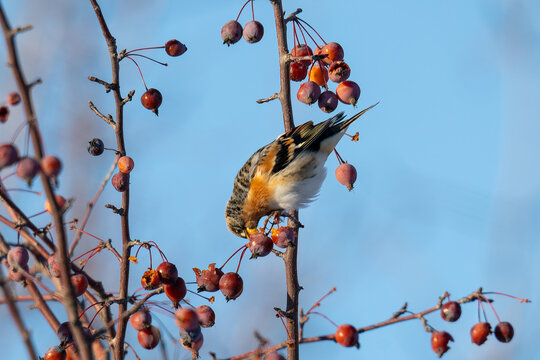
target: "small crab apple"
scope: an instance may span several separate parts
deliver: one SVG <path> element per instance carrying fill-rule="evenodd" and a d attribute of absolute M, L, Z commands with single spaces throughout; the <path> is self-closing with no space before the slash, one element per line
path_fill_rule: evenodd
<path fill-rule="evenodd" d="M 150 328 L 142 330 L 138 332 L 137 337 L 139 344 L 145 349 L 149 350 L 155 348 L 158 344 L 161 338 L 160 330 L 156 326 L 151 326 Z"/>
<path fill-rule="evenodd" d="M 187 292 L 185 281 L 181 277 L 177 277 L 174 283 L 164 285 L 164 291 L 167 296 L 173 303 L 173 307 L 177 308 L 179 306 L 179 302 L 184 299 Z"/>
<path fill-rule="evenodd" d="M 470 333 L 472 342 L 480 346 L 481 345 L 487 340 L 487 338 L 491 333 L 491 327 L 489 323 L 485 322 L 479 322 L 472 327 Z"/>
<path fill-rule="evenodd" d="M 338 166 L 335 171 L 335 174 L 337 181 L 346 186 L 350 192 L 353 188 L 354 182 L 356 181 L 357 175 L 356 170 L 354 166 L 345 162 Z"/>
<path fill-rule="evenodd" d="M 147 308 L 143 308 L 134 313 L 130 318 L 130 323 L 133 328 L 138 331 L 139 331 L 150 328 L 152 320 L 152 317 L 149 310 Z"/>
<path fill-rule="evenodd" d="M 170 39 L 172 40 L 167 41 L 165 45 L 165 50 L 168 55 L 174 57 L 180 56 L 181 55 L 187 51 L 187 49 L 186 45 L 175 39 Z"/>
<path fill-rule="evenodd" d="M 19 270 L 21 269 L 25 271 L 25 272 L 29 272 L 29 268 L 28 265 L 23 265 L 25 266 L 20 266 L 20 269 L 11 266 L 10 266 L 8 271 L 9 277 L 10 279 L 14 281 L 19 282 L 23 281 L 26 278 L 22 271 Z"/>
<path fill-rule="evenodd" d="M 263 360 L 286 360 L 286 358 L 282 356 L 282 355 L 277 352 L 274 351 L 269 353 L 264 356 Z"/>
<path fill-rule="evenodd" d="M 56 194 L 54 195 L 56 203 L 59 209 L 62 209 L 66 202 L 66 199 L 62 196 L 58 194 Z M 47 212 L 52 214 L 52 209 L 48 199 L 45 202 L 45 209 Z"/>
<path fill-rule="evenodd" d="M 49 256 L 47 261 L 48 265 L 49 271 L 53 277 L 59 278 L 61 273 L 60 266 L 57 260 L 56 261 L 56 257 L 53 253 L 53 255 Z"/>
<path fill-rule="evenodd" d="M 183 347 L 191 351 L 195 354 L 195 358 L 199 357 L 198 356 L 198 352 L 202 347 L 204 340 L 202 333 L 201 333 L 199 337 L 196 340 L 192 341 L 181 341 Z"/>
<path fill-rule="evenodd" d="M 88 281 L 87 277 L 83 274 L 73 274 L 70 279 L 76 295 L 77 297 L 83 295 L 86 291 L 88 287 Z"/>
<path fill-rule="evenodd" d="M 44 174 L 48 177 L 55 177 L 61 172 L 62 168 L 62 164 L 60 160 L 60 159 L 55 156 L 51 155 L 46 155 L 48 156 L 44 156 L 41 160 L 41 168 Z"/>
<path fill-rule="evenodd" d="M 352 81 L 347 80 L 339 83 L 336 89 L 336 93 L 340 101 L 346 104 L 356 105 L 361 93 L 360 87 L 356 83 Z"/>
<path fill-rule="evenodd" d="M 94 138 L 90 141 L 89 142 L 88 147 L 88 151 L 91 155 L 96 156 L 97 156 L 101 155 L 104 151 L 104 144 L 102 140 L 98 138 Z"/>
<path fill-rule="evenodd" d="M 158 272 L 161 280 L 163 284 L 174 284 L 176 280 L 178 277 L 178 271 L 175 265 L 169 262 L 164 261 L 166 262 L 161 263 L 156 269 Z"/>
<path fill-rule="evenodd" d="M 335 339 L 337 343 L 345 347 L 350 347 L 358 345 L 358 333 L 355 327 L 349 324 L 343 324 L 338 327 L 335 335 Z"/>
<path fill-rule="evenodd" d="M 327 90 L 321 94 L 318 100 L 318 105 L 321 110 L 327 113 L 330 113 L 336 109 L 338 105 L 338 100 L 337 95 L 333 92 L 329 90 Z"/>
<path fill-rule="evenodd" d="M 69 324 L 69 322 L 62 322 L 57 329 L 57 336 L 60 341 L 62 345 L 64 345 L 73 341 L 73 338 Z"/>
<path fill-rule="evenodd" d="M 434 331 L 432 332 L 431 341 L 431 345 L 434 352 L 440 357 L 451 348 L 448 345 L 449 341 L 454 341 L 451 335 L 448 333 L 444 331 Z"/>
<path fill-rule="evenodd" d="M 4 144 L 0 145 L 0 169 L 11 165 L 17 162 L 18 158 L 18 153 L 17 149 L 14 145 L 7 143 L 8 144 Z"/>
<path fill-rule="evenodd" d="M 219 282 L 219 287 L 221 291 L 225 297 L 227 301 L 234 300 L 240 296 L 243 290 L 243 281 L 241 277 L 237 273 L 233 272 L 225 273 L 221 278 Z"/>
<path fill-rule="evenodd" d="M 447 301 L 441 308 L 441 317 L 446 321 L 453 322 L 457 321 L 460 317 L 461 313 L 461 308 L 460 304 L 454 301 Z"/>
<path fill-rule="evenodd" d="M 147 109 L 152 110 L 157 116 L 158 114 L 158 109 L 162 102 L 162 96 L 160 92 L 156 89 L 155 88 L 151 88 L 141 95 L 141 102 L 143 106 Z"/>
<path fill-rule="evenodd" d="M 245 40 L 249 43 L 254 43 L 259 42 L 262 38 L 264 34 L 264 28 L 263 26 L 260 22 L 253 20 L 245 24 L 243 31 L 243 36 Z"/>
<path fill-rule="evenodd" d="M 197 286 L 198 284 L 198 292 L 205 291 L 214 292 L 219 290 L 219 282 L 224 273 L 221 269 L 215 267 L 216 263 L 212 263 L 208 265 L 208 270 L 201 270 L 197 268 L 193 268 L 194 273 L 195 271 Z"/>
<path fill-rule="evenodd" d="M 129 173 L 133 170 L 134 166 L 134 162 L 132 158 L 128 156 L 123 156 L 119 158 L 118 163 L 118 168 L 120 172 L 125 173 Z"/>
<path fill-rule="evenodd" d="M 227 44 L 229 46 L 239 41 L 242 36 L 242 27 L 240 23 L 234 20 L 231 20 L 224 25 L 221 30 L 221 35 L 223 42 L 223 44 Z"/>
<path fill-rule="evenodd" d="M 329 76 L 330 80 L 334 82 L 339 83 L 348 79 L 350 75 L 351 71 L 350 67 L 344 62 L 342 61 L 336 61 L 331 63 L 328 69 Z"/>
<path fill-rule="evenodd" d="M 271 236 L 273 243 L 277 246 L 281 248 L 286 248 L 291 245 L 294 245 L 296 241 L 296 236 L 294 230 L 290 227 L 280 227 L 277 229 L 273 229 Z"/>
<path fill-rule="evenodd" d="M 312 56 L 313 52 L 310 47 L 304 44 L 299 44 L 295 46 L 294 46 L 292 50 L 291 51 L 291 55 L 294 56 L 299 57 Z M 306 66 L 309 67 L 311 63 L 311 60 L 301 60 L 300 62 Z"/>
<path fill-rule="evenodd" d="M 26 157 L 21 159 L 18 163 L 16 170 L 17 176 L 26 181 L 30 186 L 34 177 L 36 176 L 40 169 L 40 164 L 34 158 Z"/>
<path fill-rule="evenodd" d="M 297 99 L 302 102 L 309 105 L 315 103 L 318 99 L 321 93 L 320 88 L 318 84 L 312 81 L 307 81 L 301 85 L 297 93 Z"/>
<path fill-rule="evenodd" d="M 195 311 L 196 311 L 200 324 L 200 326 L 207 328 L 208 327 L 212 327 L 215 323 L 215 314 L 213 310 L 210 306 L 206 305 L 202 305 L 197 307 Z"/>
<path fill-rule="evenodd" d="M 60 346 L 54 345 L 49 348 L 45 354 L 43 358 L 43 360 L 64 360 L 68 357 L 67 356 L 65 349 L 61 348 Z"/>
<path fill-rule="evenodd" d="M 141 284 L 145 290 L 153 290 L 161 286 L 161 281 L 159 275 L 159 273 L 154 269 L 149 269 L 144 272 L 144 273 L 141 279 Z"/>
<path fill-rule="evenodd" d="M 198 315 L 196 311 L 189 308 L 180 308 L 174 314 L 176 325 L 180 328 L 187 331 L 192 331 L 196 330 L 200 328 L 200 321 Z"/>
<path fill-rule="evenodd" d="M 511 341 L 514 335 L 514 330 L 512 326 L 509 322 L 499 322 L 496 326 L 494 332 L 496 338 L 501 342 L 507 343 Z"/>
<path fill-rule="evenodd" d="M 16 92 L 13 92 L 9 94 L 7 99 L 7 103 L 12 106 L 19 104 L 21 100 L 21 98 L 20 94 Z"/>
<path fill-rule="evenodd" d="M 332 62 L 339 61 L 343 60 L 344 56 L 344 51 L 340 44 L 339 44 L 335 42 L 330 42 L 325 45 L 321 50 L 321 54 L 325 55 L 329 55 L 327 57 L 322 60 L 327 64 L 331 64 Z"/>
<path fill-rule="evenodd" d="M 122 172 L 118 172 L 112 177 L 111 182 L 113 186 L 117 191 L 122 192 L 126 191 L 128 188 L 130 175 Z"/>
<path fill-rule="evenodd" d="M 10 114 L 9 108 L 6 106 L 0 106 L 0 123 L 6 123 L 9 117 L 9 112 Z"/>
<path fill-rule="evenodd" d="M 314 64 L 313 64 L 309 71 L 309 80 L 312 81 L 321 86 L 325 86 L 328 80 L 328 72 L 326 68 L 319 62 Z"/>
<path fill-rule="evenodd" d="M 247 246 L 252 253 L 252 258 L 263 257 L 269 254 L 273 247 L 273 241 L 262 232 L 257 232 L 249 235 L 249 241 Z"/>
<path fill-rule="evenodd" d="M 29 254 L 27 250 L 23 247 L 21 246 L 15 246 L 10 249 L 7 254 L 7 258 L 8 262 L 11 266 L 14 266 L 14 264 L 18 264 L 20 266 L 28 265 L 27 264 L 29 260 Z"/>
<path fill-rule="evenodd" d="M 290 65 L 289 72 L 290 80 L 295 81 L 301 81 L 305 79 L 308 73 L 308 66 L 301 62 L 292 62 Z"/>

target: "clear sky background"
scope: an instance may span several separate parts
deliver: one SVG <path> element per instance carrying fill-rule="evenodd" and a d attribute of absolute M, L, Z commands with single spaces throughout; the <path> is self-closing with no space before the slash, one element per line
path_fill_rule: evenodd
<path fill-rule="evenodd" d="M 357 109 L 340 104 L 338 110 L 351 114 L 380 100 L 380 104 L 350 128 L 360 133 L 359 143 L 344 141 L 337 149 L 359 171 L 355 189 L 350 193 L 332 176 L 338 161 L 333 156 L 327 161 L 328 174 L 318 200 L 299 215 L 305 227 L 300 234 L 299 272 L 302 307 L 308 308 L 334 285 L 338 289 L 319 309 L 336 322 L 362 326 L 385 320 L 406 301 L 413 312 L 433 306 L 445 290 L 457 299 L 483 286 L 486 291 L 499 291 L 534 300 L 528 305 L 498 296 L 494 304 L 501 318 L 514 324 L 515 338 L 507 345 L 490 338 L 481 348 L 470 343 L 469 329 L 477 320 L 477 304 L 467 304 L 458 323 L 444 323 L 436 312 L 427 318 L 433 327 L 450 332 L 455 340 L 444 359 L 540 359 L 538 340 L 540 311 L 539 263 L 540 169 L 538 165 L 540 121 L 540 4 L 535 0 L 377 1 L 284 1 L 284 8 L 288 13 L 302 7 L 302 16 L 328 41 L 339 41 L 362 93 Z M 226 230 L 223 213 L 237 171 L 254 151 L 283 132 L 279 102 L 258 105 L 254 101 L 279 91 L 278 60 L 272 7 L 269 1 L 255 1 L 255 13 L 266 29 L 262 42 L 252 45 L 242 41 L 230 48 L 221 44 L 220 26 L 236 17 L 243 1 L 160 1 L 102 1 L 102 8 L 120 50 L 159 45 L 174 37 L 187 44 L 188 52 L 179 58 L 169 58 L 160 51 L 146 53 L 169 63 L 168 68 L 140 60 L 147 84 L 160 90 L 164 99 L 157 118 L 137 101 L 144 89 L 134 65 L 125 60 L 121 64 L 122 93 L 136 89 L 135 100 L 126 107 L 126 145 L 136 164 L 131 177 L 131 237 L 158 243 L 187 282 L 195 280 L 191 268 L 222 262 L 243 243 Z M 112 152 L 95 158 L 86 153 L 87 140 L 100 136 L 109 147 L 114 147 L 113 131 L 87 108 L 90 99 L 105 113 L 113 113 L 113 99 L 102 87 L 85 79 L 90 75 L 110 80 L 109 54 L 89 2 L 60 0 L 54 2 L 2 1 L 13 25 L 34 24 L 34 30 L 17 37 L 27 78 L 44 80 L 33 92 L 48 153 L 60 156 L 65 163 L 58 192 L 77 199 L 67 217 L 81 217 L 113 159 Z M 287 337 L 280 321 L 274 317 L 273 306 L 285 307 L 284 273 L 280 258 L 270 257 L 243 262 L 244 294 L 237 300 L 228 303 L 216 292 L 216 327 L 204 330 L 203 359 L 210 350 L 225 358 L 256 348 L 255 329 L 276 344 Z M 347 349 L 330 342 L 302 345 L 301 359 L 435 359 L 428 335 L 417 320 L 360 335 L 361 350 Z M 87 230 L 120 246 L 119 220 L 102 205 L 120 203 L 120 195 L 109 184 L 99 201 Z M 2 359 L 26 358 L 24 346 L 4 306 L 0 306 Z M 58 340 L 36 310 L 23 311 L 26 324 L 31 324 L 32 338 L 41 354 Z M 88 271 L 103 279 L 108 289 L 118 289 L 118 264 L 111 254 L 102 254 L 88 265 Z M 327 114 L 293 99 L 295 123 L 326 120 Z M 12 194 L 29 214 L 42 210 L 44 199 L 26 193 Z M 336 329 L 324 319 L 314 317 L 305 326 L 305 336 L 328 334 Z M 1 142 L 8 141 L 24 117 L 20 107 L 0 130 Z M 8 67 L 0 67 L 0 98 L 15 89 Z M 143 359 L 159 359 L 159 351 L 144 351 L 137 343 L 136 334 L 130 327 L 127 338 Z M 136 290 L 148 260 L 144 254 L 132 269 L 131 291 Z M 189 359 L 191 354 L 176 347 L 164 335 L 172 359 Z M 157 314 L 173 335 L 179 336 L 171 318 Z M 96 245 L 93 239 L 85 237 L 79 253 Z M 15 242 L 15 233 L 1 226 L 2 235 Z M 45 214 L 35 220 L 41 227 L 51 220 Z M 67 318 L 60 307 L 53 305 L 61 321 Z M 240 18 L 242 24 L 250 20 L 249 8 Z M 14 177 L 7 182 L 11 187 L 22 186 Z M 6 61 L 5 46 L 0 47 L 1 63 Z M 195 296 L 188 296 L 195 305 L 204 303 Z M 489 309 L 487 318 L 495 325 L 495 318 Z M 234 272 L 236 260 L 224 269 Z"/>

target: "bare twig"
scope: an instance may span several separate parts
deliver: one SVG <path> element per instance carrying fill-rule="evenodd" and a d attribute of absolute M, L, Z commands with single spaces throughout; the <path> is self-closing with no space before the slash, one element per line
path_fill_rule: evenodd
<path fill-rule="evenodd" d="M 88 76 L 88 80 L 98 83 L 104 86 L 106 90 L 106 93 L 110 92 L 110 91 L 115 89 L 115 86 L 94 76 Z"/>
<path fill-rule="evenodd" d="M 116 124 L 111 115 L 109 114 L 106 116 L 99 111 L 93 103 L 92 101 L 89 101 L 88 104 L 90 108 L 95 114 L 106 122 L 106 123 L 114 128 Z"/>
<path fill-rule="evenodd" d="M 302 10 L 301 8 L 297 8 L 297 10 L 288 15 L 284 20 L 285 24 L 291 21 L 295 20 L 297 15 L 302 12 Z"/>
<path fill-rule="evenodd" d="M 267 98 L 256 100 L 257 103 L 260 104 L 272 101 L 273 100 L 278 99 L 279 97 L 278 93 L 274 93 L 273 95 Z"/>

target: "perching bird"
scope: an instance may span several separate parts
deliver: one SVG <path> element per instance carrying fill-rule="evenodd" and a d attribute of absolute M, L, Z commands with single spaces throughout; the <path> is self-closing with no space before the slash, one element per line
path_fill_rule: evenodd
<path fill-rule="evenodd" d="M 377 104 L 363 110 L 349 119 L 345 120 L 343 112 L 323 122 L 314 125 L 311 120 L 280 136 L 272 142 L 256 151 L 247 161 L 239 171 L 234 181 L 233 192 L 227 204 L 225 214 L 227 227 L 233 234 L 245 238 L 249 237 L 249 233 L 256 229 L 260 218 L 278 210 L 297 209 L 305 206 L 316 198 L 326 174 L 325 163 L 329 155 L 345 133 L 349 125 Z"/>

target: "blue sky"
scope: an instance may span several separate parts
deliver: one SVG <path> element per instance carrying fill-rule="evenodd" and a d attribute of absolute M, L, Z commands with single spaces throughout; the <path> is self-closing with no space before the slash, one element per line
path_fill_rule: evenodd
<path fill-rule="evenodd" d="M 386 319 L 407 300 L 411 312 L 431 307 L 445 290 L 457 299 L 482 286 L 489 291 L 499 291 L 533 299 L 527 306 L 506 298 L 496 298 L 495 307 L 502 319 L 512 322 L 517 333 L 510 344 L 502 344 L 492 338 L 482 347 L 470 344 L 469 329 L 477 320 L 475 303 L 464 306 L 462 318 L 455 324 L 444 323 L 436 313 L 427 318 L 434 327 L 449 331 L 456 341 L 444 359 L 532 359 L 540 356 L 538 344 L 539 253 L 540 175 L 538 164 L 540 121 L 540 4 L 531 0 L 465 0 L 449 2 L 384 0 L 375 2 L 344 0 L 338 5 L 321 1 L 284 1 L 287 13 L 302 7 L 301 17 L 315 27 L 327 41 L 339 41 L 362 93 L 357 109 L 340 104 L 338 110 L 351 114 L 380 100 L 380 104 L 355 123 L 351 131 L 360 133 L 359 143 L 344 142 L 338 146 L 341 155 L 358 169 L 358 180 L 352 193 L 337 183 L 333 175 L 338 160 L 330 156 L 327 165 L 329 174 L 315 203 L 299 215 L 306 228 L 301 231 L 299 269 L 302 307 L 308 308 L 334 285 L 339 290 L 324 302 L 320 310 L 336 322 L 363 326 Z M 168 58 L 158 51 L 146 53 L 169 63 L 167 68 L 140 60 L 147 85 L 161 90 L 164 99 L 158 119 L 135 101 L 126 108 L 126 142 L 129 155 L 133 157 L 131 231 L 133 238 L 157 241 L 187 282 L 194 279 L 191 268 L 222 262 L 243 243 L 226 230 L 223 213 L 237 171 L 254 151 L 283 132 L 279 103 L 255 104 L 255 100 L 272 95 L 279 87 L 277 52 L 272 8 L 269 1 L 255 1 L 255 15 L 265 28 L 264 40 L 251 46 L 243 41 L 230 47 L 220 44 L 220 27 L 236 15 L 243 2 L 151 2 L 121 0 L 102 7 L 120 49 L 159 45 L 174 37 L 187 44 L 188 52 L 177 59 Z M 113 100 L 101 87 L 86 80 L 87 75 L 110 78 L 108 52 L 89 3 L 63 0 L 53 4 L 27 1 L 4 3 L 13 25 L 33 24 L 36 29 L 18 37 L 28 79 L 40 77 L 45 81 L 33 91 L 48 153 L 61 155 L 65 166 L 58 191 L 77 200 L 69 216 L 80 218 L 112 161 L 112 153 L 94 159 L 86 154 L 86 141 L 98 136 L 113 148 L 114 133 L 86 107 L 90 99 L 105 113 L 113 113 Z M 240 270 L 245 287 L 241 298 L 228 304 L 216 293 L 216 327 L 204 331 L 203 359 L 211 350 L 223 358 L 256 348 L 255 329 L 275 343 L 286 337 L 281 322 L 274 317 L 273 306 L 285 307 L 283 267 L 277 257 L 244 261 Z M 301 358 L 434 359 L 427 335 L 419 322 L 409 322 L 360 335 L 361 350 L 343 348 L 331 343 L 303 345 Z M 118 204 L 121 196 L 109 186 L 102 196 L 87 229 L 95 235 L 120 241 L 118 219 L 103 208 L 104 203 Z M 32 324 L 34 342 L 42 354 L 57 339 L 34 309 L 25 313 L 25 321 Z M 105 254 L 88 266 L 89 271 L 104 276 L 109 289 L 117 288 L 117 264 L 112 256 Z M 9 325 L 1 328 L 0 342 L 8 359 L 25 357 L 22 341 Z M 135 88 L 137 100 L 144 89 L 134 65 L 122 62 L 121 77 L 123 94 Z M 295 123 L 326 120 L 327 114 L 293 100 Z M 312 318 L 305 327 L 305 336 L 331 333 L 334 327 L 322 318 Z M 30 214 L 42 208 L 43 200 L 27 194 L 13 194 Z M 23 117 L 18 108 L 0 133 L 1 141 L 7 141 Z M 14 89 L 8 67 L 1 67 L 0 98 Z M 158 352 L 147 352 L 138 347 L 135 332 L 128 330 L 127 341 L 133 343 L 143 359 L 160 358 Z M 136 290 L 146 265 L 143 260 L 132 269 L 132 290 Z M 174 350 L 174 359 L 190 359 L 185 350 Z M 162 316 L 167 327 L 177 334 L 172 320 Z M 96 243 L 86 237 L 80 252 Z M 44 214 L 35 221 L 43 226 L 50 220 Z M 250 20 L 249 11 L 240 17 L 242 24 Z M 4 236 L 15 237 L 8 229 L 0 228 Z M 0 314 L 8 322 L 6 309 L 0 306 Z M 1 46 L 0 55 L 5 63 L 5 49 Z M 58 306 L 59 318 L 66 318 Z M 488 310 L 488 320 L 496 322 Z"/>

